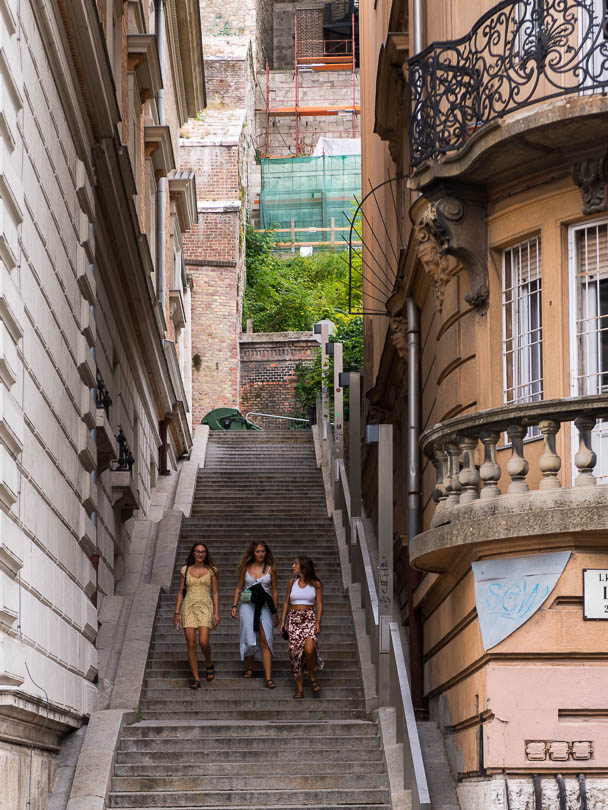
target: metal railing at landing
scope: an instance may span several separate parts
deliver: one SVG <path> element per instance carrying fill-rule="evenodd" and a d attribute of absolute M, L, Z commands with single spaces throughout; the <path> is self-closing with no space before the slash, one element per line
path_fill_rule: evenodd
<path fill-rule="evenodd" d="M 334 432 L 331 423 L 320 423 L 319 430 L 323 459 L 327 464 L 331 474 L 334 494 L 334 508 L 340 510 L 349 554 L 352 582 L 360 585 L 360 597 L 366 620 L 366 630 L 370 640 L 372 662 L 376 675 L 376 684 L 380 683 L 380 661 L 381 649 L 389 656 L 389 690 L 384 694 L 378 689 L 379 707 L 395 707 L 397 714 L 397 735 L 403 749 L 404 789 L 411 791 L 411 810 L 432 810 L 431 802 L 402 643 L 399 623 L 392 621 L 380 631 L 381 626 L 377 582 L 377 571 L 373 564 L 360 507 L 354 512 L 346 466 L 343 460 L 336 458 Z M 317 413 L 322 414 L 321 402 L 317 400 Z"/>
<path fill-rule="evenodd" d="M 245 417 L 246 421 L 251 423 L 261 428 L 266 428 L 290 430 L 305 430 L 310 428 L 310 420 L 305 418 L 299 418 L 265 413 L 248 411 Z M 256 417 L 255 421 L 249 417 Z"/>
<path fill-rule="evenodd" d="M 608 90 L 608 10 L 601 16 L 597 0 L 503 0 L 478 20 L 469 33 L 457 40 L 433 43 L 409 60 L 410 158 L 412 167 L 461 149 L 472 135 L 488 124 L 525 107 L 552 99 L 573 94 L 585 95 Z"/>

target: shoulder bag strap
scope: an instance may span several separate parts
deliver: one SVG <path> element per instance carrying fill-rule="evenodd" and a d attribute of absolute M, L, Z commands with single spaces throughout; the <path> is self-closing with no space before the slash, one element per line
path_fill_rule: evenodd
<path fill-rule="evenodd" d="M 187 591 L 187 575 L 189 566 L 186 566 L 186 569 L 184 573 L 184 583 L 182 591 L 182 597 L 185 598 Z"/>

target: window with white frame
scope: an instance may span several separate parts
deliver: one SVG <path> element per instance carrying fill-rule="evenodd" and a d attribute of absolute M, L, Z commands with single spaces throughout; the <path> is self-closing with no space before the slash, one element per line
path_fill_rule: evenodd
<path fill-rule="evenodd" d="M 572 394 L 578 396 L 608 393 L 608 219 L 570 228 L 569 237 L 571 338 Z M 608 421 L 598 421 L 592 435 L 592 445 L 597 457 L 597 464 L 594 472 L 600 483 L 608 483 Z"/>
<path fill-rule="evenodd" d="M 504 403 L 521 403 L 541 400 L 543 395 L 542 336 L 541 269 L 540 236 L 535 236 L 503 251 L 502 256 L 503 355 Z"/>

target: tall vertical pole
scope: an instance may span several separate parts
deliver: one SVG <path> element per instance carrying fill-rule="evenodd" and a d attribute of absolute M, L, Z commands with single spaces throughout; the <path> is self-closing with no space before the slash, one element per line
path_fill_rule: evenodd
<path fill-rule="evenodd" d="M 378 690 L 379 703 L 380 707 L 389 705 L 390 699 L 390 626 L 393 610 L 393 426 L 389 424 L 379 425 L 378 443 L 378 578 L 377 582 L 379 621 Z"/>
<path fill-rule="evenodd" d="M 294 13 L 294 58 L 295 80 L 295 150 L 295 156 L 298 157 L 299 151 L 298 142 L 299 144 L 299 116 L 298 112 L 299 102 L 299 86 L 298 63 L 298 45 L 297 22 L 297 14 Z"/>
<path fill-rule="evenodd" d="M 270 156 L 269 155 L 269 109 L 270 105 L 269 98 L 269 64 L 266 60 L 266 157 Z"/>
<path fill-rule="evenodd" d="M 355 38 L 355 17 L 354 12 L 351 14 L 352 36 L 352 72 L 353 94 L 352 132 L 353 139 L 356 137 L 356 73 Z"/>
<path fill-rule="evenodd" d="M 343 369 L 343 345 L 340 341 L 333 344 L 334 360 L 334 433 L 335 457 L 335 469 L 333 473 L 334 503 L 337 503 L 337 489 L 339 477 L 338 468 L 338 462 L 344 459 L 344 421 L 343 390 L 340 384 L 340 375 Z"/>
<path fill-rule="evenodd" d="M 326 323 L 321 323 L 321 356 L 322 378 L 322 439 L 326 440 L 328 437 L 329 409 L 329 402 L 328 389 L 326 375 L 329 365 L 328 356 L 326 350 L 326 345 L 328 341 L 329 331 L 329 325 Z"/>
<path fill-rule="evenodd" d="M 351 500 L 351 514 L 353 518 L 361 518 L 361 376 L 359 372 L 351 372 L 349 376 L 349 485 Z M 354 531 L 351 536 L 354 541 L 355 537 Z"/>

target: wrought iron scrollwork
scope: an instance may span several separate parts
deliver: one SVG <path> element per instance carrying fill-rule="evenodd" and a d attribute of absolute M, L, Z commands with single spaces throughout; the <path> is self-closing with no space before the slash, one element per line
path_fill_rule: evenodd
<path fill-rule="evenodd" d="M 109 411 L 112 403 L 112 399 L 106 387 L 103 379 L 98 369 L 96 373 L 97 382 L 95 399 L 96 397 L 96 408 L 104 410 L 108 419 L 109 419 Z"/>
<path fill-rule="evenodd" d="M 119 457 L 112 462 L 112 469 L 116 471 L 126 471 L 131 472 L 135 461 L 135 459 L 129 448 L 127 440 L 121 426 L 116 437 L 119 448 Z"/>
<path fill-rule="evenodd" d="M 461 149 L 474 132 L 489 123 L 529 105 L 568 94 L 597 92 L 608 88 L 608 12 L 598 13 L 599 0 L 504 0 L 479 19 L 468 35 L 458 40 L 434 43 L 409 60 L 410 124 L 410 160 L 413 167 L 428 159 L 433 159 Z"/>

